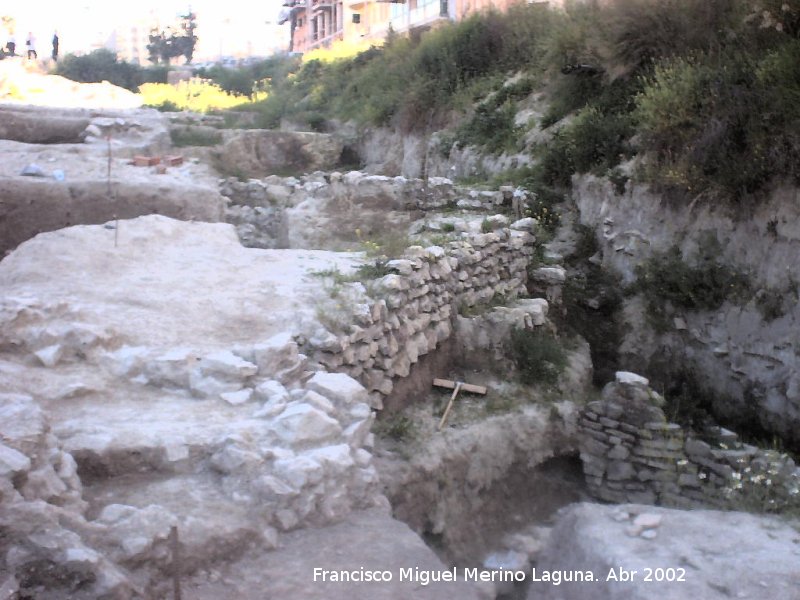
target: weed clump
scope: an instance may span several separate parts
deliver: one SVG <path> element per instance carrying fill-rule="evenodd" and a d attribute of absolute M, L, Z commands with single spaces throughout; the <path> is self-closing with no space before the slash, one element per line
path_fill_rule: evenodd
<path fill-rule="evenodd" d="M 680 250 L 676 245 L 665 252 L 655 254 L 636 269 L 637 280 L 631 291 L 643 293 L 653 325 L 659 332 L 668 329 L 669 320 L 676 308 L 694 311 L 719 309 L 725 301 L 744 297 L 750 289 L 749 279 L 743 272 L 720 261 L 717 252 L 711 252 L 698 256 L 693 265 L 685 261 Z"/>
<path fill-rule="evenodd" d="M 389 438 L 398 441 L 407 441 L 414 438 L 417 434 L 417 427 L 414 421 L 405 415 L 394 414 L 376 421 L 373 427 L 373 431 L 376 435 Z"/>
<path fill-rule="evenodd" d="M 532 331 L 518 328 L 513 328 L 510 335 L 510 354 L 519 373 L 522 382 L 526 384 L 539 384 L 552 385 L 556 383 L 567 362 L 566 354 L 563 347 L 555 337 L 547 333 L 537 330 Z"/>

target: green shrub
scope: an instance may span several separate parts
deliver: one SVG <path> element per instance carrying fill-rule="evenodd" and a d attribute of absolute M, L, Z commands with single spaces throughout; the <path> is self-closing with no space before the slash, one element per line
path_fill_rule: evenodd
<path fill-rule="evenodd" d="M 222 136 L 220 132 L 216 131 L 209 132 L 204 130 L 188 127 L 174 127 L 170 129 L 170 135 L 173 146 L 179 147 L 194 146 L 214 146 L 222 142 Z"/>
<path fill-rule="evenodd" d="M 601 93 L 603 85 L 602 73 L 578 73 L 567 75 L 556 75 L 549 93 L 549 105 L 548 110 L 540 123 L 543 128 L 549 127 L 574 111 L 582 108 Z"/>
<path fill-rule="evenodd" d="M 393 414 L 376 421 L 372 429 L 376 435 L 390 438 L 396 441 L 406 441 L 414 438 L 417 434 L 417 427 L 414 421 L 405 415 Z"/>
<path fill-rule="evenodd" d="M 163 67 L 157 67 L 145 69 L 127 62 L 118 60 L 115 53 L 106 49 L 99 49 L 83 56 L 68 54 L 57 64 L 56 74 L 76 81 L 89 83 L 106 81 L 135 92 L 141 84 L 149 82 L 166 83 L 168 69 Z"/>
<path fill-rule="evenodd" d="M 194 79 L 189 81 L 182 81 L 175 85 L 151 83 L 146 83 L 140 86 L 139 92 L 143 99 L 143 103 L 147 106 L 160 107 L 163 111 L 176 105 L 179 109 L 199 112 L 207 112 L 229 108 L 238 107 L 247 100 L 228 94 L 211 82 Z"/>
<path fill-rule="evenodd" d="M 519 138 L 520 128 L 516 126 L 514 121 L 516 113 L 514 104 L 508 103 L 496 109 L 484 104 L 479 105 L 470 119 L 460 126 L 456 133 L 457 144 L 482 147 L 489 152 L 496 153 L 505 150 L 513 150 Z"/>
<path fill-rule="evenodd" d="M 625 193 L 626 185 L 630 178 L 617 168 L 612 168 L 606 175 L 607 177 L 614 187 L 615 192 L 619 195 L 623 195 Z"/>
<path fill-rule="evenodd" d="M 550 334 L 537 330 L 531 331 L 523 329 L 513 328 L 510 335 L 510 354 L 518 370 L 522 382 L 528 384 L 555 384 L 567 363 L 566 353 L 558 341 Z"/>
<path fill-rule="evenodd" d="M 643 294 L 655 327 L 662 331 L 668 327 L 668 319 L 675 309 L 694 310 L 716 310 L 727 300 L 738 299 L 746 296 L 750 288 L 749 280 L 743 272 L 720 261 L 718 249 L 710 250 L 696 258 L 693 266 L 685 261 L 678 246 L 674 246 L 665 253 L 656 253 L 636 269 L 637 279 L 633 289 Z"/>
<path fill-rule="evenodd" d="M 164 100 L 159 103 L 155 104 L 148 105 L 161 112 L 180 112 L 181 110 L 177 103 L 170 100 Z M 173 136 L 173 143 L 175 143 L 175 139 Z"/>
<path fill-rule="evenodd" d="M 481 229 L 482 233 L 489 233 L 498 229 L 502 227 L 502 225 L 496 221 L 492 221 L 487 218 L 484 218 L 481 223 Z"/>
<path fill-rule="evenodd" d="M 627 144 L 627 140 L 633 133 L 632 120 L 628 114 L 619 115 L 615 114 L 605 115 L 592 106 L 583 110 L 569 127 L 567 134 L 571 139 L 572 161 L 575 171 L 580 173 L 590 171 L 602 174 L 619 163 L 621 158 L 630 154 Z"/>
<path fill-rule="evenodd" d="M 705 193 L 735 199 L 741 199 L 767 187 L 769 182 L 780 176 L 799 177 L 800 169 L 794 157 L 800 147 L 800 125 L 797 101 L 800 96 L 800 80 L 795 63 L 800 57 L 800 40 L 790 40 L 761 58 L 757 53 L 740 51 L 714 56 L 701 56 L 677 59 L 658 67 L 638 99 L 637 115 L 644 148 L 653 154 L 653 162 L 647 176 L 654 182 L 678 187 L 694 194 Z"/>
<path fill-rule="evenodd" d="M 505 14 L 491 13 L 471 17 L 413 38 L 392 37 L 383 47 L 370 49 L 353 58 L 335 60 L 328 63 L 312 60 L 291 69 L 294 76 L 270 83 L 270 97 L 258 106 L 258 111 L 263 113 L 262 122 L 274 126 L 283 118 L 291 118 L 302 111 L 317 110 L 327 118 L 352 118 L 364 123 L 383 125 L 393 122 L 408 130 L 428 128 L 436 118 L 445 119 L 449 110 L 468 99 L 464 91 L 485 89 L 484 81 L 496 82 L 498 72 L 533 68 L 542 52 L 541 47 L 552 13 L 537 6 L 517 6 Z M 509 97 L 523 93 L 524 83 L 505 92 Z"/>
<path fill-rule="evenodd" d="M 755 297 L 756 305 L 764 320 L 768 322 L 784 316 L 786 312 L 784 306 L 785 295 L 781 291 L 771 288 L 759 290 Z"/>
<path fill-rule="evenodd" d="M 356 268 L 356 272 L 354 279 L 358 281 L 372 280 L 381 278 L 393 272 L 387 265 L 388 260 L 382 260 L 378 259 L 371 263 L 366 263 L 361 265 Z"/>

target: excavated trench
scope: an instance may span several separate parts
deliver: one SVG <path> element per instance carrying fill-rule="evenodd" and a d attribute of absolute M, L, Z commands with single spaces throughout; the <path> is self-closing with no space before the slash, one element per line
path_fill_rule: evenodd
<path fill-rule="evenodd" d="M 476 352 L 466 349 L 466 343 L 455 333 L 411 365 L 408 377 L 394 378 L 392 392 L 384 401 L 376 426 L 375 460 L 385 494 L 391 503 L 393 516 L 409 525 L 448 565 L 484 568 L 510 567 L 522 569 L 535 562 L 555 513 L 562 507 L 588 498 L 576 442 L 576 406 L 570 400 L 584 401 L 592 378 L 588 344 L 578 345 L 584 373 L 564 386 L 561 394 L 519 385 L 510 374 L 511 357 L 497 357 L 493 348 Z M 280 204 L 269 204 L 262 199 L 263 192 L 255 186 L 231 183 L 222 194 L 234 198 L 227 220 L 235 225 L 244 246 L 283 247 L 299 244 L 291 231 L 302 224 L 299 210 L 290 219 Z M 485 397 L 461 396 L 444 431 L 438 432 L 436 427 L 450 393 L 432 391 L 433 378 L 446 378 L 485 385 L 490 389 Z M 374 234 L 368 218 L 378 216 L 364 209 L 357 215 L 361 234 L 368 238 Z M 524 586 L 495 590 L 505 598 L 524 597 Z M 398 212 L 406 226 L 417 217 L 407 207 Z M 311 243 L 326 247 L 332 241 L 321 238 Z M 346 235 L 347 227 L 335 226 L 336 235 Z M 319 204 L 330 211 L 334 203 L 324 199 Z M 389 225 L 384 211 L 379 231 Z"/>
<path fill-rule="evenodd" d="M 570 401 L 543 401 L 542 392 L 513 383 L 509 371 L 496 368 L 475 369 L 477 356 L 465 357 L 461 341 L 455 335 L 414 365 L 409 376 L 400 381 L 389 398 L 377 424 L 376 465 L 394 516 L 416 531 L 446 564 L 461 567 L 526 569 L 537 562 L 538 552 L 546 540 L 556 512 L 563 506 L 588 499 L 575 431 L 576 406 Z M 487 396 L 465 395 L 458 400 L 447 425 L 439 432 L 436 426 L 451 393 L 431 390 L 431 381 L 435 376 L 487 385 Z M 528 581 L 494 589 L 498 598 L 525 598 Z M 578 399 L 581 392 L 576 389 L 563 395 Z"/>
<path fill-rule="evenodd" d="M 91 116 L 82 111 L 73 111 L 69 114 L 52 115 L 30 110 L 24 107 L 16 108 L 5 106 L 0 113 L 0 139 L 9 140 L 31 144 L 73 144 L 82 143 L 85 136 L 85 131 L 91 120 Z"/>

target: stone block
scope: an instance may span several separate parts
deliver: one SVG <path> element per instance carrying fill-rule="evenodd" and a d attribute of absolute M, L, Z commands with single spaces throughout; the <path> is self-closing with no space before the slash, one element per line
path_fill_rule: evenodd
<path fill-rule="evenodd" d="M 307 388 L 317 392 L 330 399 L 337 405 L 346 406 L 352 403 L 361 402 L 366 402 L 367 394 L 367 390 L 357 381 L 351 377 L 342 373 L 335 373 L 317 372 L 306 384 Z"/>
<path fill-rule="evenodd" d="M 657 497 L 653 491 L 645 490 L 641 491 L 626 491 L 627 502 L 646 505 L 653 505 L 656 503 Z"/>
<path fill-rule="evenodd" d="M 609 439 L 609 436 L 601 431 L 598 431 L 590 429 L 583 429 L 581 434 L 587 436 L 591 438 L 607 444 L 611 443 Z"/>
<path fill-rule="evenodd" d="M 605 406 L 606 411 L 606 416 L 610 419 L 619 420 L 623 415 L 624 411 L 623 407 L 618 404 L 614 402 L 607 402 Z"/>
<path fill-rule="evenodd" d="M 607 455 L 609 459 L 618 460 L 623 460 L 627 459 L 630 455 L 630 451 L 625 447 L 621 445 L 616 445 L 609 451 Z"/>
<path fill-rule="evenodd" d="M 674 472 L 676 471 L 676 461 L 672 460 L 658 460 L 655 458 L 633 457 L 636 463 L 660 470 Z"/>
<path fill-rule="evenodd" d="M 642 440 L 638 443 L 640 447 L 656 450 L 679 451 L 682 451 L 684 447 L 684 442 L 679 436 L 674 438 L 661 438 L 649 440 Z"/>
<path fill-rule="evenodd" d="M 611 429 L 616 429 L 619 425 L 619 421 L 614 420 L 606 417 L 600 417 L 599 422 L 605 427 Z"/>
<path fill-rule="evenodd" d="M 607 470 L 607 479 L 614 481 L 626 480 L 635 477 L 636 473 L 633 465 L 629 462 L 617 460 L 609 462 Z"/>
<path fill-rule="evenodd" d="M 652 431 L 656 431 L 665 434 L 676 434 L 683 431 L 679 424 L 655 421 L 653 422 L 649 422 L 644 425 L 645 429 Z"/>
<path fill-rule="evenodd" d="M 29 458 L 15 449 L 0 443 L 0 476 L 11 476 L 17 473 L 28 471 L 31 466 L 31 462 Z"/>
<path fill-rule="evenodd" d="M 318 409 L 304 403 L 295 402 L 289 404 L 285 410 L 279 415 L 271 425 L 276 434 L 285 442 L 292 445 L 327 440 L 341 434 L 341 427 L 337 421 Z"/>
<path fill-rule="evenodd" d="M 586 452 L 598 456 L 604 456 L 610 448 L 610 446 L 592 438 L 584 438 L 580 440 L 580 445 L 582 452 Z"/>
<path fill-rule="evenodd" d="M 697 476 L 693 474 L 687 473 L 683 473 L 679 475 L 677 482 L 679 486 L 684 487 L 694 487 L 698 488 L 701 487 L 701 483 Z"/>
<path fill-rule="evenodd" d="M 602 431 L 603 427 L 598 422 L 590 420 L 585 417 L 581 419 L 580 426 L 583 428 L 591 429 L 597 431 Z"/>
<path fill-rule="evenodd" d="M 649 386 L 649 380 L 646 378 L 631 372 L 621 371 L 615 373 L 615 382 L 622 385 L 631 385 L 641 387 L 645 387 Z"/>
<path fill-rule="evenodd" d="M 640 429 L 638 426 L 622 422 L 621 421 L 620 426 L 620 430 L 634 436 L 639 435 Z"/>

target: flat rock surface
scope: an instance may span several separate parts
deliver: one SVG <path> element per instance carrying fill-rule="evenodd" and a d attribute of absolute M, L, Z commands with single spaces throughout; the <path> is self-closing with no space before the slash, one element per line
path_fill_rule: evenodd
<path fill-rule="evenodd" d="M 119 231 L 99 225 L 78 226 L 40 235 L 23 244 L 0 265 L 0 286 L 3 290 L 3 304 L 20 303 L 29 307 L 59 304 L 62 310 L 52 311 L 51 318 L 66 312 L 65 327 L 74 328 L 82 321 L 105 333 L 100 336 L 130 345 L 169 348 L 188 345 L 194 349 L 218 348 L 264 340 L 276 333 L 296 328 L 303 315 L 314 315 L 314 297 L 322 293 L 323 281 L 310 275 L 313 271 L 340 267 L 345 271 L 358 255 L 305 250 L 263 250 L 242 248 L 231 225 L 185 222 L 154 215 L 119 222 Z"/>
<path fill-rule="evenodd" d="M 400 581 L 400 570 L 417 567 L 423 570 L 438 571 L 448 569 L 409 527 L 393 518 L 380 508 L 353 513 L 341 523 L 319 529 L 305 529 L 292 532 L 282 537 L 280 548 L 272 552 L 249 556 L 214 573 L 196 576 L 183 586 L 187 597 L 197 600 L 249 600 L 259 598 L 318 600 L 397 600 L 410 598 L 428 600 L 475 600 L 488 597 L 483 589 L 472 583 L 462 581 L 433 583 L 426 586 L 410 581 Z M 372 570 L 389 571 L 393 576 L 391 582 L 347 583 L 314 581 L 314 567 L 327 570 Z"/>
<path fill-rule="evenodd" d="M 565 509 L 552 532 L 548 545 L 543 549 L 537 571 L 541 577 L 544 571 L 565 573 L 573 571 L 591 571 L 596 581 L 573 582 L 556 585 L 545 582 L 531 584 L 528 600 L 623 600 L 651 599 L 682 600 L 690 598 L 710 600 L 738 598 L 757 599 L 763 598 L 800 599 L 800 532 L 781 519 L 738 512 L 700 511 L 684 511 L 637 505 L 612 506 L 593 504 L 576 504 Z M 630 581 L 613 581 L 608 574 L 613 570 L 619 575 L 621 569 L 635 573 Z M 676 576 L 684 581 L 656 581 L 658 576 Z M 645 581 L 648 568 L 652 573 L 651 581 Z M 659 568 L 672 571 L 657 572 Z"/>

